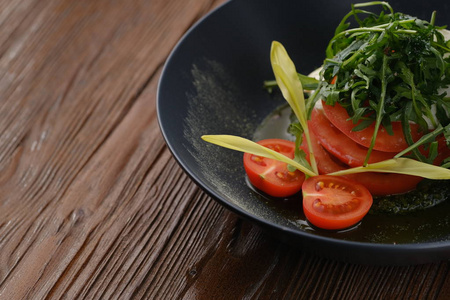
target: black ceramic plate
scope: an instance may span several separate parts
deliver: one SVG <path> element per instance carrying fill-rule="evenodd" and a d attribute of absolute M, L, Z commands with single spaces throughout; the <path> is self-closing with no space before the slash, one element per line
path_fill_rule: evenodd
<path fill-rule="evenodd" d="M 246 183 L 241 153 L 208 144 L 199 138 L 205 134 L 232 134 L 252 139 L 257 128 L 268 115 L 284 101 L 268 93 L 262 88 L 262 81 L 273 78 L 269 57 L 270 45 L 273 40 L 280 41 L 286 48 L 300 73 L 308 73 L 322 64 L 325 47 L 339 21 L 350 9 L 350 1 L 307 0 L 297 1 L 240 0 L 229 2 L 214 11 L 195 25 L 176 46 L 166 64 L 159 85 L 157 107 L 161 130 L 171 151 L 178 162 L 194 181 L 216 200 L 241 216 L 256 223 L 283 240 L 323 256 L 358 263 L 397 264 L 413 264 L 450 259 L 450 205 L 445 203 L 427 211 L 398 217 L 370 215 L 355 229 L 340 233 L 317 231 L 309 227 L 302 214 L 300 198 L 275 202 L 268 199 L 251 190 Z M 437 25 L 450 24 L 450 7 L 446 1 L 439 0 L 417 1 L 402 0 L 391 3 L 394 9 L 429 20 L 433 10 L 437 10 Z"/>

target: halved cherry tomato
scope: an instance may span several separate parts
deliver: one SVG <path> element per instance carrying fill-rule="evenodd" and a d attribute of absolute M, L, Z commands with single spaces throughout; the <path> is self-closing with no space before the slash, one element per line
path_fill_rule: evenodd
<path fill-rule="evenodd" d="M 356 142 L 366 147 L 370 146 L 371 141 L 375 128 L 374 124 L 360 131 L 351 131 L 358 124 L 353 124 L 346 110 L 338 102 L 333 106 L 327 105 L 322 101 L 324 111 L 329 121 L 350 138 Z M 380 125 L 375 144 L 374 149 L 387 152 L 399 152 L 407 148 L 408 145 L 404 137 L 401 122 L 392 122 L 392 129 L 394 134 L 391 135 Z M 418 124 L 410 124 L 412 137 L 416 141 L 424 134 L 420 132 Z"/>
<path fill-rule="evenodd" d="M 373 202 L 372 196 L 365 186 L 353 181 L 342 177 L 336 176 L 321 175 L 308 178 L 302 185 L 303 201 L 303 210 L 308 221 L 317 227 L 324 229 L 335 230 L 344 229 L 354 225 L 360 221 L 368 212 Z"/>
<path fill-rule="evenodd" d="M 292 172 L 287 169 L 287 164 L 285 163 L 251 154 L 245 153 L 243 158 L 244 166 L 249 180 L 252 185 L 258 189 L 274 197 L 286 197 L 294 194 L 300 191 L 305 177 L 303 173 L 297 170 Z M 294 158 L 295 147 L 295 143 L 290 141 L 279 139 L 267 139 L 257 142 L 261 145 L 278 152 L 290 158 Z"/>
<path fill-rule="evenodd" d="M 360 173 L 342 176 L 355 181 L 363 185 L 374 195 L 389 195 L 405 193 L 415 189 L 417 185 L 423 178 L 415 176 L 391 173 L 382 173 L 369 172 L 365 173 Z M 349 166 L 343 163 L 323 148 L 314 133 L 310 134 L 313 149 L 320 175 L 321 174 L 326 174 L 343 170 L 349 168 Z M 308 155 L 309 151 L 304 138 L 303 143 L 301 147 Z"/>
<path fill-rule="evenodd" d="M 361 145 L 355 142 L 333 125 L 327 118 L 322 110 L 316 108 L 312 111 L 310 125 L 309 127 L 323 147 L 330 153 L 346 164 L 352 167 L 363 166 L 367 154 L 368 148 Z M 389 159 L 394 157 L 395 153 L 391 152 L 385 152 L 373 150 L 368 162 L 371 163 L 377 162 Z"/>

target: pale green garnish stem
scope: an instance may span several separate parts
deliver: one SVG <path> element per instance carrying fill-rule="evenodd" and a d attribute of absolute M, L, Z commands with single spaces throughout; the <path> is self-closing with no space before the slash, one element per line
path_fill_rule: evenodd
<path fill-rule="evenodd" d="M 404 158 L 395 158 L 376 163 L 370 164 L 366 166 L 352 168 L 336 172 L 330 173 L 328 175 L 340 176 L 345 175 L 357 173 L 368 172 L 393 173 L 417 176 L 430 179 L 450 179 L 450 170 L 437 166 L 417 161 L 412 159 Z"/>
<path fill-rule="evenodd" d="M 278 85 L 284 97 L 291 107 L 304 131 L 305 136 L 308 147 L 310 150 L 309 156 L 312 169 L 315 174 L 318 174 L 318 170 L 316 160 L 313 152 L 312 151 L 312 145 L 307 122 L 307 113 L 304 96 L 302 84 L 298 77 L 295 66 L 284 47 L 281 43 L 274 41 L 272 44 L 270 57 L 273 71 Z"/>
<path fill-rule="evenodd" d="M 236 136 L 228 135 L 205 135 L 201 138 L 208 142 L 230 149 L 247 153 L 280 161 L 291 165 L 305 174 L 309 176 L 315 176 L 319 174 L 312 171 L 306 167 L 280 153 L 258 144 L 254 142 L 244 138 Z"/>

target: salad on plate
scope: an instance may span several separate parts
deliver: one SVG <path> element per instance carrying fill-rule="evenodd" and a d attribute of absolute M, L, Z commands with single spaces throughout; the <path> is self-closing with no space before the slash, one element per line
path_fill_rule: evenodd
<path fill-rule="evenodd" d="M 370 209 L 375 198 L 382 195 L 404 194 L 413 191 L 422 179 L 441 180 L 447 185 L 450 178 L 450 98 L 448 94 L 450 83 L 450 40 L 446 29 L 435 25 L 436 12 L 432 13 L 429 22 L 393 10 L 389 3 L 376 1 L 351 5 L 351 10 L 341 21 L 327 47 L 323 64 L 320 68 L 308 76 L 298 73 L 285 48 L 279 42 L 273 41 L 269 57 L 276 80 L 264 82 L 267 89 L 278 87 L 291 108 L 294 118 L 288 129 L 295 141 L 273 138 L 255 142 L 240 137 L 227 135 L 202 135 L 205 141 L 235 150 L 244 152 L 243 163 L 249 181 L 257 189 L 273 197 L 286 197 L 302 192 L 303 211 L 308 221 L 317 228 L 335 230 L 349 228 L 360 222 Z M 370 6 L 380 6 L 382 11 L 378 14 L 365 9 Z M 352 28 L 350 21 L 357 25 Z"/>

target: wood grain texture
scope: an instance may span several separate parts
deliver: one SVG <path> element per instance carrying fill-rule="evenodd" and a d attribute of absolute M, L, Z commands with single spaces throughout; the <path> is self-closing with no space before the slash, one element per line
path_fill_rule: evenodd
<path fill-rule="evenodd" d="M 448 299 L 450 295 L 449 262 L 407 267 L 381 267 L 354 265 L 324 259 L 282 243 L 220 206 L 200 190 L 177 165 L 166 146 L 158 128 L 155 106 L 157 86 L 163 63 L 178 40 L 195 21 L 224 1 L 192 0 L 73 1 L 65 0 L 1 0 L 0 6 L 0 299 Z"/>

